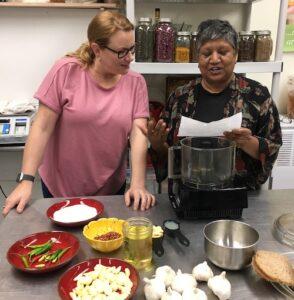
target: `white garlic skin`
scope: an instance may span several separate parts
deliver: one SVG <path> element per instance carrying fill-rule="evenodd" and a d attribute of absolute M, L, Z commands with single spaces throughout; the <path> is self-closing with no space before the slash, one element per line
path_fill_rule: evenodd
<path fill-rule="evenodd" d="M 213 292 L 220 300 L 226 300 L 230 298 L 231 296 L 231 286 L 230 282 L 226 279 L 225 274 L 226 276 L 226 272 L 225 271 L 218 275 L 213 277 L 208 280 L 208 286 Z"/>
<path fill-rule="evenodd" d="M 163 295 L 161 299 L 162 300 L 182 300 L 182 298 L 181 294 L 176 291 L 174 291 L 169 287 L 168 289 Z"/>
<path fill-rule="evenodd" d="M 181 294 L 186 289 L 191 289 L 196 288 L 197 284 L 196 280 L 194 278 L 191 274 L 183 273 L 182 274 L 181 270 L 178 270 L 176 275 L 173 281 L 172 280 L 171 288 Z"/>
<path fill-rule="evenodd" d="M 202 263 L 197 265 L 193 268 L 192 273 L 193 277 L 198 281 L 206 281 L 206 282 L 211 278 L 213 277 L 213 273 L 211 269 L 208 265 L 206 261 L 205 261 Z"/>
<path fill-rule="evenodd" d="M 195 289 L 188 289 L 184 290 L 182 296 L 182 300 L 207 300 L 207 297 L 205 292 L 197 288 L 193 288 Z"/>
<path fill-rule="evenodd" d="M 176 275 L 175 271 L 169 266 L 165 265 L 165 266 L 158 267 L 156 270 L 155 275 L 156 278 L 161 278 L 164 282 L 166 287 L 169 287 L 174 279 Z"/>
<path fill-rule="evenodd" d="M 165 293 L 165 285 L 163 281 L 164 280 L 153 278 L 155 279 L 150 279 L 144 278 L 143 280 L 146 284 L 144 287 L 144 292 L 146 300 L 161 300 L 162 295 Z"/>

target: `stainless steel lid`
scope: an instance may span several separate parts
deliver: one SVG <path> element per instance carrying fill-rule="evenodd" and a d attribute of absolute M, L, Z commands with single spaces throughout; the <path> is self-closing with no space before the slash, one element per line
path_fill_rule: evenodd
<path fill-rule="evenodd" d="M 152 22 L 152 18 L 148 17 L 140 17 L 139 20 L 139 22 Z"/>
<path fill-rule="evenodd" d="M 254 32 L 252 31 L 240 31 L 239 34 L 241 36 L 247 35 L 245 36 L 251 35 L 249 36 L 254 35 Z"/>
<path fill-rule="evenodd" d="M 258 35 L 270 35 L 271 33 L 271 31 L 269 30 L 258 30 L 260 31 L 255 31 L 255 34 Z"/>
<path fill-rule="evenodd" d="M 292 213 L 287 213 L 282 215 L 275 220 L 273 226 L 275 235 L 279 241 L 290 246 L 294 248 L 294 212 Z"/>
<path fill-rule="evenodd" d="M 177 35 L 182 36 L 189 36 L 192 34 L 188 31 L 179 31 L 178 33 L 177 31 Z"/>

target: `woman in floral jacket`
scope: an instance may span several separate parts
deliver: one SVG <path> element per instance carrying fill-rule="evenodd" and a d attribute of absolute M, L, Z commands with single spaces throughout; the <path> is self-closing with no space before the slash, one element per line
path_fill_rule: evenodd
<path fill-rule="evenodd" d="M 225 137 L 236 142 L 237 147 L 235 184 L 248 187 L 250 189 L 258 189 L 268 178 L 279 151 L 282 141 L 278 110 L 267 88 L 255 81 L 234 73 L 234 67 L 237 61 L 238 45 L 238 36 L 235 30 L 227 21 L 217 20 L 208 20 L 201 23 L 198 28 L 198 35 L 197 50 L 201 75 L 183 86 L 178 88 L 170 95 L 161 120 L 157 123 L 150 121 L 148 127 L 148 136 L 151 144 L 150 153 L 159 183 L 167 176 L 167 147 L 178 144 L 179 140 L 177 135 L 180 124 L 181 116 L 192 118 L 204 122 L 216 121 L 233 115 L 242 112 L 242 127 L 229 132 L 224 132 Z"/>

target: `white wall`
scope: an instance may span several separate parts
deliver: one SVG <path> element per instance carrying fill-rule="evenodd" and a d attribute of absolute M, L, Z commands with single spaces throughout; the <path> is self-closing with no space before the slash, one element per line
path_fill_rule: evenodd
<path fill-rule="evenodd" d="M 16 98 L 31 98 L 39 85 L 44 76 L 55 61 L 69 51 L 75 50 L 82 42 L 86 40 L 86 32 L 87 26 L 90 20 L 97 12 L 97 10 L 71 9 L 19 8 L 0 8 L 0 100 L 12 100 Z"/>

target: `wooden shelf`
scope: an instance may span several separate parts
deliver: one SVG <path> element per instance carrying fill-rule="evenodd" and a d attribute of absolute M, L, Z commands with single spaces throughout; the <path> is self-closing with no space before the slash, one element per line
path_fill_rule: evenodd
<path fill-rule="evenodd" d="M 79 9 L 119 9 L 118 5 L 114 3 L 32 3 L 12 2 L 0 2 L 0 8 L 2 7 L 23 8 L 60 8 Z"/>

